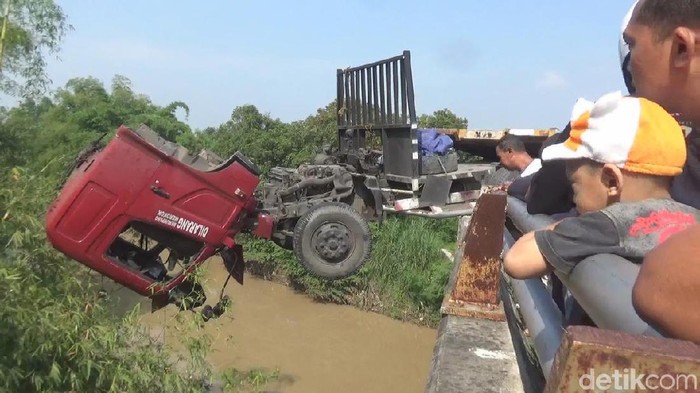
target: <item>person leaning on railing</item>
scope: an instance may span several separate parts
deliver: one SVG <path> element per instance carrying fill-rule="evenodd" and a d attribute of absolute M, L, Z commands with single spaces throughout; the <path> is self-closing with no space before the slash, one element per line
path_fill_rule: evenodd
<path fill-rule="evenodd" d="M 499 188 L 505 190 L 509 194 L 521 200 L 524 200 L 529 187 L 530 180 L 535 173 L 541 169 L 541 159 L 530 156 L 523 140 L 519 135 L 507 134 L 500 139 L 495 149 L 501 166 L 511 171 L 517 171 L 518 177 L 500 184 Z"/>
<path fill-rule="evenodd" d="M 676 120 L 658 104 L 643 98 L 624 96 L 619 92 L 604 95 L 594 103 L 579 98 L 572 112 L 570 136 L 565 142 L 547 147 L 542 154 L 542 161 L 564 161 L 574 194 L 574 203 L 579 216 L 566 218 L 544 229 L 528 233 L 519 238 L 504 257 L 504 269 L 512 278 L 521 279 L 540 277 L 555 270 L 567 275 L 583 260 L 596 254 L 614 254 L 640 264 L 644 256 L 674 233 L 681 231 L 700 221 L 700 210 L 675 201 L 670 197 L 671 181 L 681 172 L 686 160 L 686 148 L 683 130 Z"/>
<path fill-rule="evenodd" d="M 536 172 L 540 169 L 541 165 L 540 159 L 531 157 L 527 151 L 524 142 L 520 136 L 511 134 L 507 134 L 500 139 L 495 149 L 501 165 L 507 169 L 518 171 L 520 177 L 526 177 Z"/>
<path fill-rule="evenodd" d="M 657 102 L 670 112 L 679 114 L 679 118 L 693 126 L 700 124 L 700 0 L 640 0 L 636 6 L 624 33 L 624 39 L 631 53 L 630 70 L 638 95 L 649 98 Z M 674 235 L 645 258 L 633 290 L 633 304 L 641 318 L 668 337 L 690 340 L 700 344 L 700 227 L 696 225 L 684 232 Z M 687 135 L 688 157 L 682 174 L 675 179 L 672 185 L 671 194 L 675 200 L 700 208 L 700 136 L 696 128 Z"/>

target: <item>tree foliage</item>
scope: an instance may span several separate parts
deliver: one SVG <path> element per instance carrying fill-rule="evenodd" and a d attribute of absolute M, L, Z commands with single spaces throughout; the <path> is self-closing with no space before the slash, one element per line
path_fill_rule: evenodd
<path fill-rule="evenodd" d="M 66 16 L 60 6 L 54 0 L 0 0 L 1 23 L 0 44 L 0 91 L 8 95 L 28 97 L 37 97 L 43 94 L 51 81 L 45 71 L 46 65 L 46 55 L 57 53 L 66 34 L 72 27 L 68 24 Z"/>
<path fill-rule="evenodd" d="M 110 135 L 122 124 L 134 128 L 143 123 L 149 126 L 166 139 L 173 140 L 192 134 L 191 128 L 185 123 L 177 118 L 175 112 L 177 108 L 183 108 L 186 113 L 190 110 L 185 103 L 177 101 L 162 107 L 153 103 L 147 96 L 134 92 L 128 79 L 122 76 L 116 76 L 113 80 L 110 91 L 106 89 L 102 82 L 94 78 L 73 78 L 51 95 L 37 99 L 27 99 L 16 107 L 5 111 L 3 120 L 0 124 L 0 152 L 5 163 L 15 165 L 41 167 L 51 160 L 61 157 L 65 159 L 71 159 L 91 141 L 106 133 Z"/>
<path fill-rule="evenodd" d="M 468 119 L 459 117 L 450 110 L 445 108 L 446 109 L 441 109 L 434 112 L 430 115 L 424 114 L 419 117 L 418 123 L 421 128 L 468 128 Z"/>
<path fill-rule="evenodd" d="M 260 112 L 256 106 L 248 104 L 236 107 L 232 112 L 230 119 L 217 127 L 208 128 L 203 131 L 179 136 L 178 141 L 192 151 L 198 151 L 204 147 L 223 157 L 227 157 L 240 150 L 265 172 L 274 166 L 288 166 L 293 167 L 310 160 L 323 144 L 333 143 L 335 133 L 335 101 L 303 120 L 286 123 Z"/>

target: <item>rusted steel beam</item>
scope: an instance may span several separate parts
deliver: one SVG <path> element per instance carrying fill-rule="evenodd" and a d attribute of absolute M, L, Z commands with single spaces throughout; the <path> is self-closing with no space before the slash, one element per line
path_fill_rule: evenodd
<path fill-rule="evenodd" d="M 663 338 L 645 336 L 581 326 L 572 326 L 567 329 L 554 361 L 552 372 L 545 388 L 545 393 L 595 391 L 644 391 L 697 392 L 700 387 L 700 346 L 688 342 Z"/>
<path fill-rule="evenodd" d="M 445 298 L 442 305 L 442 313 L 447 314 L 503 321 L 505 320 L 499 295 L 501 279 L 501 264 L 500 260 L 502 248 L 506 206 L 506 194 L 502 192 L 486 192 L 479 198 L 468 226 L 463 232 L 460 244 L 461 259 L 451 278 Z"/>

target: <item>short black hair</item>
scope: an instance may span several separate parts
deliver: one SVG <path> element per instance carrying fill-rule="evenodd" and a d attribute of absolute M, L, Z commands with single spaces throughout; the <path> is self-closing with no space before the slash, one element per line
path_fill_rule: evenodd
<path fill-rule="evenodd" d="M 657 39 L 663 40 L 669 37 L 676 28 L 682 26 L 692 28 L 700 28 L 700 1 L 696 0 L 640 0 L 636 7 L 634 22 L 650 27 L 655 31 Z"/>
<path fill-rule="evenodd" d="M 508 149 L 512 149 L 512 151 L 519 152 L 526 152 L 525 145 L 523 141 L 519 136 L 510 134 L 506 134 L 505 136 L 500 139 L 497 148 L 503 151 L 507 151 Z"/>

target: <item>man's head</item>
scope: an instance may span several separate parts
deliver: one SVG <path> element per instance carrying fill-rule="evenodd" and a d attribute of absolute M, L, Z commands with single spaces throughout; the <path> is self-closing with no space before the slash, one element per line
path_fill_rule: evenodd
<path fill-rule="evenodd" d="M 667 197 L 671 179 L 681 172 L 686 159 L 686 148 L 683 130 L 675 119 L 658 105 L 646 99 L 623 96 L 618 92 L 605 95 L 594 103 L 581 99 L 576 104 L 572 113 L 570 137 L 563 143 L 547 147 L 542 152 L 542 160 L 566 160 L 567 174 L 572 184 L 577 210 L 582 213 L 599 210 L 617 201 L 632 201 L 658 197 Z"/>
<path fill-rule="evenodd" d="M 525 146 L 521 138 L 515 135 L 508 134 L 501 139 L 496 147 L 496 153 L 502 166 L 510 170 L 524 170 L 527 166 L 533 160 L 527 152 Z"/>
<path fill-rule="evenodd" d="M 618 36 L 618 41 L 619 58 L 624 82 L 627 88 L 628 94 L 635 94 L 636 92 L 630 70 L 630 66 L 631 54 L 628 46 L 624 38 L 624 33 L 630 21 L 633 12 L 639 0 L 635 0 L 634 2 L 623 19 L 619 37 Z"/>
<path fill-rule="evenodd" d="M 678 113 L 687 120 L 700 122 L 700 0 L 639 0 L 624 31 L 624 39 L 630 50 L 630 70 L 637 95 L 658 103 L 671 113 Z"/>

